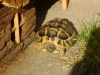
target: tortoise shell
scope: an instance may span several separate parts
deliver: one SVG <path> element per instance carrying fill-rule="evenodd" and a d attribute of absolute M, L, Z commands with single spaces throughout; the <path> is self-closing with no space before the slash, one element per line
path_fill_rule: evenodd
<path fill-rule="evenodd" d="M 54 18 L 54 19 L 49 21 L 44 25 L 37 31 L 37 38 L 36 42 L 39 46 L 39 43 L 42 47 L 42 49 L 46 49 L 45 48 L 44 44 L 45 45 L 48 47 L 45 47 L 49 49 L 45 50 L 51 52 L 56 51 L 55 54 L 56 52 L 61 53 L 59 52 L 65 53 L 66 49 L 67 49 L 73 46 L 77 40 L 77 34 L 75 30 L 71 27 L 68 21 L 68 20 L 63 19 L 59 18 Z M 54 47 L 52 46 L 55 45 Z"/>

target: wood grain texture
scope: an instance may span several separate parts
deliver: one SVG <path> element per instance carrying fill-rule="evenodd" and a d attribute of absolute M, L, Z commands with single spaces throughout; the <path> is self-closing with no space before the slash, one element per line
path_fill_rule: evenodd
<path fill-rule="evenodd" d="M 0 0 L 0 3 L 4 5 L 5 6 L 11 7 L 18 8 L 22 6 L 22 7 L 28 4 L 30 0 Z"/>

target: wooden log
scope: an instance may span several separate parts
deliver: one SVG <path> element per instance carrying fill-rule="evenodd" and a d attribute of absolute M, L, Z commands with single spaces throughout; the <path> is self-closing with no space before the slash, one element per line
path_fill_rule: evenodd
<path fill-rule="evenodd" d="M 26 20 L 26 16 L 22 13 L 21 14 L 21 22 L 19 23 L 19 27 L 24 25 L 24 24 Z M 15 27 L 15 26 L 11 28 L 13 29 L 11 29 L 13 33 L 17 28 Z"/>
<path fill-rule="evenodd" d="M 62 8 L 63 10 L 67 10 L 68 6 L 68 0 L 62 0 Z"/>
<path fill-rule="evenodd" d="M 36 39 L 35 38 L 36 35 L 34 31 L 35 29 L 36 24 L 35 26 L 36 20 L 36 11 L 34 5 L 34 0 L 30 0 L 30 3 L 26 6 L 23 8 L 22 8 L 19 10 L 15 8 L 4 7 L 3 5 L 0 5 L 0 67 L 5 63 L 6 63 L 21 52 L 22 50 L 23 52 L 25 48 Z M 14 33 L 17 28 L 17 27 L 15 26 L 17 21 L 17 26 L 21 27 L 19 29 L 20 32 L 19 37 L 21 37 L 20 39 L 20 43 L 14 43 L 16 42 L 15 37 L 16 39 L 15 34 L 16 33 Z M 15 16 L 16 12 L 18 16 L 17 15 L 17 19 L 19 15 L 19 20 L 14 18 L 16 18 L 16 14 Z M 18 35 L 17 33 L 16 35 Z M 22 13 L 24 14 L 21 14 Z"/>
<path fill-rule="evenodd" d="M 16 43 L 20 43 L 20 37 L 19 24 L 18 13 L 16 13 L 14 19 L 14 27 L 16 28 L 15 33 L 15 41 Z"/>

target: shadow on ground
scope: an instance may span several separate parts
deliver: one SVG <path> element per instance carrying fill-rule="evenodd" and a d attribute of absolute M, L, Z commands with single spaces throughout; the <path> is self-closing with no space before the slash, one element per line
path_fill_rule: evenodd
<path fill-rule="evenodd" d="M 35 1 L 36 13 L 37 20 L 36 23 L 36 31 L 40 28 L 46 17 L 46 15 L 48 11 L 51 7 L 51 6 L 57 2 L 59 0 L 51 0 L 53 1 L 49 0 L 37 0 Z"/>
<path fill-rule="evenodd" d="M 76 64 L 73 68 L 70 74 L 71 75 L 100 75 L 100 27 L 96 28 L 95 30 L 91 31 L 90 36 L 89 34 L 89 39 L 86 47 L 85 54 L 83 59 L 77 63 Z"/>

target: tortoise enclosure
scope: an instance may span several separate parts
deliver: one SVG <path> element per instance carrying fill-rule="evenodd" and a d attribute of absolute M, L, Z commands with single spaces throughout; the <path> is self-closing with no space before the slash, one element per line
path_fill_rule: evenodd
<path fill-rule="evenodd" d="M 34 5 L 34 1 L 31 0 L 31 5 L 30 3 L 26 6 L 23 8 L 18 10 L 14 8 L 6 7 L 5 7 L 1 5 L 0 6 L 0 66 L 1 66 L 9 60 L 16 56 L 17 55 L 29 45 L 35 38 L 34 35 L 35 37 L 35 31 L 34 33 L 35 27 L 36 17 L 35 13 L 36 13 Z M 20 23 L 21 19 L 21 13 L 26 17 L 25 19 L 25 23 L 24 23 L 20 26 L 19 26 L 18 30 L 19 28 L 20 38 L 20 43 L 17 43 L 16 40 L 17 35 L 15 35 L 15 33 L 17 29 L 13 28 L 15 27 L 14 24 L 14 17 L 16 12 L 18 12 L 20 22 L 19 20 Z"/>
<path fill-rule="evenodd" d="M 24 47 L 26 44 L 25 40 L 23 41 L 20 42 L 24 44 L 17 44 L 13 41 L 12 37 L 11 36 L 10 41 L 14 43 L 14 47 L 10 49 L 7 49 L 8 47 L 5 47 L 9 44 L 7 44 L 9 41 L 5 43 L 1 50 L 2 53 L 7 52 L 4 56 L 3 55 L 4 59 L 2 57 L 1 60 L 4 64 L 5 59 L 7 59 L 7 56 L 9 59 L 11 55 L 18 53 L 23 49 L 25 50 L 24 52 L 20 54 L 10 62 L 9 62 L 2 67 L 0 67 L 0 75 L 42 75 L 40 74 L 47 75 L 100 75 L 100 63 L 97 62 L 100 62 L 100 41 L 100 35 L 98 35 L 100 32 L 100 28 L 96 28 L 91 34 L 92 34 L 97 37 L 90 36 L 89 42 L 85 47 L 87 51 L 85 52 L 85 56 L 81 56 L 83 57 L 83 60 L 79 60 L 79 62 L 75 64 L 72 63 L 78 58 L 73 55 L 76 54 L 78 52 L 80 53 L 78 54 L 83 54 L 84 45 L 83 42 L 79 42 L 75 44 L 72 48 L 67 51 L 65 55 L 61 57 L 59 54 L 55 54 L 47 52 L 39 51 L 35 51 L 34 46 L 33 48 L 34 42 L 31 43 L 28 47 L 24 49 Z M 44 24 L 48 21 L 51 20 L 56 17 L 65 18 L 66 18 L 73 23 L 79 34 L 82 29 L 80 29 L 86 25 L 86 27 L 90 24 L 91 26 L 91 23 L 87 23 L 91 21 L 94 25 L 98 23 L 93 23 L 94 21 L 90 19 L 93 19 L 94 10 L 95 12 L 95 16 L 97 17 L 96 13 L 99 13 L 100 11 L 100 0 L 70 0 L 68 8 L 66 11 L 63 11 L 60 3 L 56 0 L 36 0 L 36 19 L 37 17 L 36 24 L 36 31 L 40 26 L 40 25 Z M 19 48 L 21 46 L 22 49 L 16 50 L 18 52 L 14 52 L 17 47 L 17 45 L 18 45 Z M 14 13 L 11 21 L 7 24 L 13 24 L 13 23 Z M 32 12 L 31 10 L 35 8 L 30 7 L 32 8 L 30 10 L 29 7 L 27 11 L 23 11 L 25 13 L 29 11 Z M 83 25 L 81 26 L 77 20 L 82 21 Z M 68 56 L 73 56 L 72 58 L 68 60 Z M 11 27 L 10 26 L 11 30 L 13 28 L 12 26 L 14 25 L 10 25 Z M 4 7 L 0 9 L 6 9 L 6 7 Z M 23 9 L 27 10 L 25 8 L 29 6 L 27 6 Z M 19 11 L 19 15 L 20 17 L 20 13 L 21 11 Z M 6 52 L 5 49 L 4 51 L 2 50 L 4 49 L 6 48 Z M 86 23 L 86 24 L 83 22 L 84 20 Z M 85 32 L 85 36 L 86 34 L 88 32 Z M 12 52 L 11 49 L 12 49 L 14 50 Z M 12 33 L 10 29 L 9 29 L 11 33 Z M 30 20 L 28 19 L 28 20 L 26 22 Z M 89 57 L 89 59 L 86 58 Z M 72 59 L 73 57 L 73 60 L 70 60 Z M 99 23 L 100 25 L 100 20 Z M 98 40 L 95 39 L 97 38 Z M 88 49 L 90 48 L 91 50 Z M 92 51 L 94 52 L 89 52 Z M 11 9 L 10 7 L 9 9 Z M 10 14 L 9 12 L 8 14 Z M 7 27 L 6 25 L 5 27 Z M 86 29 L 85 31 L 87 31 Z M 4 34 L 6 34 L 5 32 Z M 1 48 L 1 44 L 0 46 Z M 87 70 L 86 68 L 87 66 Z M 2 15 L 3 17 L 3 14 Z M 2 29 L 3 31 L 3 28 Z M 5 30 L 6 32 L 6 29 Z M 34 36 L 34 33 L 33 34 Z M 3 46 L 3 43 L 2 44 Z"/>

